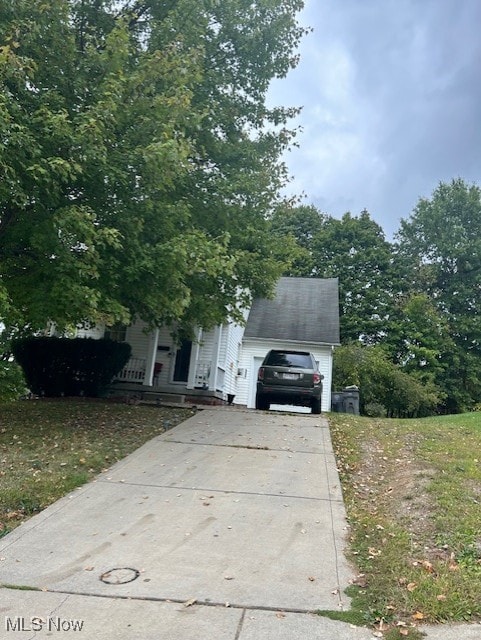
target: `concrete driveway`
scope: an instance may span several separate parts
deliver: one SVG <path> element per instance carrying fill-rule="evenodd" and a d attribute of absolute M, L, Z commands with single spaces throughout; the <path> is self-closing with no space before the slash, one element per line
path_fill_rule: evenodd
<path fill-rule="evenodd" d="M 344 591 L 353 575 L 343 555 L 346 532 L 345 512 L 326 419 L 321 416 L 227 409 L 204 410 L 170 431 L 154 439 L 92 482 L 54 504 L 0 540 L 0 638 L 37 638 L 82 636 L 99 639 L 202 639 L 225 640 L 362 639 L 372 637 L 370 631 L 315 615 L 315 610 L 350 608 Z"/>

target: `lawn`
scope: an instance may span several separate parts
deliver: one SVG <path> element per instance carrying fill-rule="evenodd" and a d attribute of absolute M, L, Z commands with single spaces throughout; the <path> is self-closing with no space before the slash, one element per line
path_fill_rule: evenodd
<path fill-rule="evenodd" d="M 71 490 L 85 483 L 97 474 L 136 449 L 148 440 L 192 416 L 192 410 L 144 405 L 126 405 L 107 401 L 71 400 L 29 400 L 10 404 L 2 404 L 0 410 L 0 537 Z"/>
<path fill-rule="evenodd" d="M 340 414 L 330 414 L 331 433 L 341 478 L 350 528 L 350 558 L 357 568 L 359 574 L 349 593 L 353 599 L 353 608 L 368 622 L 398 630 L 391 637 L 412 636 L 411 625 L 447 621 L 471 621 L 481 619 L 481 413 L 408 420 L 376 419 Z"/>

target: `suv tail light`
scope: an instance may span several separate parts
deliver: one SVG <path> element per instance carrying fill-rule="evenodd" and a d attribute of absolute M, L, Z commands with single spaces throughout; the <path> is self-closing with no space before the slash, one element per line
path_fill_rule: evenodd
<path fill-rule="evenodd" d="M 264 368 L 262 367 L 260 367 L 258 371 L 258 380 L 262 381 L 264 378 Z"/>
<path fill-rule="evenodd" d="M 313 376 L 313 380 L 314 384 L 319 384 L 321 381 L 321 375 L 318 373 L 314 373 Z"/>

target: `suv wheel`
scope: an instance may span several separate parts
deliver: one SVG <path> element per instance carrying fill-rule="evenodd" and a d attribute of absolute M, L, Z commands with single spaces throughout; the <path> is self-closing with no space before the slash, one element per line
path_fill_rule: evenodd
<path fill-rule="evenodd" d="M 321 403 L 320 399 L 314 398 L 313 398 L 311 402 L 312 414 L 320 414 L 321 412 Z"/>
<path fill-rule="evenodd" d="M 261 410 L 268 410 L 270 406 L 270 404 L 268 400 L 262 395 L 257 394 L 256 397 L 255 405 L 256 409 Z"/>

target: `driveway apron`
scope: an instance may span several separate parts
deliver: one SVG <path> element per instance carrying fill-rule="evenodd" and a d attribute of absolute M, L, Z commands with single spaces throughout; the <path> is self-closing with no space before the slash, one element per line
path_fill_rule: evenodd
<path fill-rule="evenodd" d="M 14 623 L 27 625 L 35 638 L 48 637 L 50 619 L 66 623 L 62 631 L 54 627 L 55 637 L 71 637 L 68 620 L 83 620 L 87 638 L 222 638 L 248 640 L 255 638 L 370 638 L 369 632 L 313 615 L 318 609 L 338 610 L 350 607 L 344 591 L 353 575 L 343 553 L 347 528 L 341 491 L 326 418 L 319 416 L 225 408 L 199 411 L 192 418 L 152 440 L 91 482 L 35 516 L 0 541 L 0 608 L 9 630 L 0 619 L 0 637 L 15 637 Z M 38 615 L 46 621 L 44 627 L 33 629 L 32 618 Z"/>

